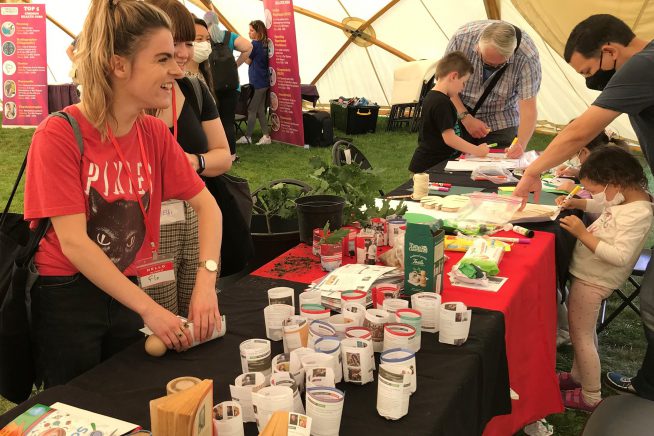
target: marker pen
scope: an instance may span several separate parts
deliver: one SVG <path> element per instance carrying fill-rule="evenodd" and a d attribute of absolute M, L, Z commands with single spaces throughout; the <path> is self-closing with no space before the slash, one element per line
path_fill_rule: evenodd
<path fill-rule="evenodd" d="M 568 201 L 573 198 L 576 193 L 581 190 L 581 186 L 579 185 L 577 185 L 565 198 L 564 200 L 559 207 L 559 210 L 563 210 L 563 206 L 567 204 Z"/>
<path fill-rule="evenodd" d="M 443 192 L 449 192 L 450 188 L 448 187 L 437 187 L 439 186 L 434 187 L 430 186 L 429 189 L 429 190 Z"/>
<path fill-rule="evenodd" d="M 525 236 L 529 238 L 533 238 L 534 236 L 534 231 L 520 226 L 514 225 L 512 228 L 513 231 L 521 235 Z"/>
<path fill-rule="evenodd" d="M 449 183 L 439 182 L 430 182 L 429 185 L 431 187 L 448 187 L 448 188 L 452 186 L 453 185 Z"/>
<path fill-rule="evenodd" d="M 531 240 L 526 238 L 521 238 L 501 237 L 488 237 L 488 239 L 500 241 L 509 243 L 530 244 Z"/>

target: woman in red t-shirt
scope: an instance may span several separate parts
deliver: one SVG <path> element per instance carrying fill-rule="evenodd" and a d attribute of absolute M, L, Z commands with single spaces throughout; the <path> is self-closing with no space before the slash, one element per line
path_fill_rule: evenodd
<path fill-rule="evenodd" d="M 193 338 L 205 340 L 221 321 L 215 289 L 217 263 L 220 250 L 222 218 L 219 208 L 162 121 L 143 114 L 146 108 L 165 108 L 170 105 L 173 82 L 184 75 L 174 59 L 174 46 L 168 18 L 158 9 L 144 2 L 133 0 L 93 0 L 76 49 L 77 79 L 83 87 L 81 103 L 64 109 L 79 122 L 84 144 L 81 156 L 70 126 L 61 118 L 48 118 L 36 130 L 29 153 L 25 192 L 25 218 L 34 221 L 49 217 L 52 225 L 40 245 L 34 261 L 40 276 L 32 291 L 33 334 L 38 376 L 47 387 L 65 383 L 143 336 L 137 331 L 144 323 L 171 348 L 182 350 L 191 345 L 191 333 L 177 317 L 156 303 L 137 284 L 136 275 L 142 276 L 141 286 L 166 276 L 169 265 L 153 256 L 158 244 L 161 201 L 173 198 L 187 200 L 197 213 L 199 221 L 200 260 L 194 293 L 196 297 L 190 317 L 194 324 Z M 159 275 L 145 275 L 142 261 L 159 270 Z"/>

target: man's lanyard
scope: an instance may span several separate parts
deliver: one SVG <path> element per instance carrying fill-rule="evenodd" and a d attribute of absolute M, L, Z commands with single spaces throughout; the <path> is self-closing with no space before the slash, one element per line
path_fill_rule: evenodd
<path fill-rule="evenodd" d="M 115 149 L 121 160 L 125 171 L 130 179 L 130 183 L 144 218 L 144 222 L 146 229 L 146 236 L 150 235 L 150 243 L 153 255 L 153 258 L 156 258 L 157 252 L 157 248 L 154 236 L 148 220 L 148 216 L 142 202 L 141 198 L 138 194 L 137 184 L 134 176 L 127 165 L 126 160 L 118 143 L 113 134 L 109 125 L 107 123 L 107 129 L 108 135 Z M 152 203 L 152 185 L 149 172 L 148 171 L 149 166 L 142 138 L 140 124 L 137 120 L 136 125 L 137 135 L 140 148 L 141 156 L 144 167 L 145 177 L 148 185 L 148 189 L 151 193 L 150 204 Z"/>

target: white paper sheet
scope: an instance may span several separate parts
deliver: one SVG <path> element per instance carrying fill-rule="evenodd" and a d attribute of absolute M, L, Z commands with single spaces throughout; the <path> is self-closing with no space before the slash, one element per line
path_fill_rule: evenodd
<path fill-rule="evenodd" d="M 241 405 L 243 418 L 242 416 L 243 422 L 255 422 L 256 420 L 252 405 L 252 392 L 262 389 L 265 385 L 265 377 L 262 373 L 256 372 L 252 372 L 239 375 L 235 380 L 234 385 L 230 385 L 230 393 L 232 400 L 237 402 Z"/>
<path fill-rule="evenodd" d="M 272 304 L 264 308 L 264 317 L 266 329 L 266 337 L 273 341 L 278 341 L 283 339 L 283 323 L 285 319 L 294 314 L 294 307 L 286 304 Z"/>
<path fill-rule="evenodd" d="M 287 386 L 269 386 L 252 393 L 252 399 L 253 407 L 256 417 L 257 426 L 260 433 L 265 428 L 273 412 L 278 411 L 282 411 L 293 412 L 293 390 Z"/>
<path fill-rule="evenodd" d="M 440 312 L 441 302 L 441 297 L 439 294 L 428 292 L 422 292 L 411 295 L 411 306 L 422 313 L 421 328 L 423 332 L 435 333 L 439 331 Z"/>

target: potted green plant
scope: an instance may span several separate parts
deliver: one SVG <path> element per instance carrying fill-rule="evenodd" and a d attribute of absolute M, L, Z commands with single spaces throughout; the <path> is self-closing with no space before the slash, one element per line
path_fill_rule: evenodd
<path fill-rule="evenodd" d="M 368 227 L 371 218 L 384 218 L 394 215 L 403 215 L 406 211 L 406 205 L 402 202 L 396 207 L 391 207 L 390 200 L 383 200 L 381 207 L 376 206 L 376 199 L 379 195 L 379 189 L 382 183 L 381 178 L 376 172 L 370 169 L 363 169 L 358 165 L 343 165 L 339 166 L 327 163 L 317 155 L 311 158 L 310 163 L 314 171 L 310 177 L 315 180 L 315 187 L 311 194 L 331 194 L 342 196 L 345 200 L 343 219 L 343 224 L 348 225 L 358 223 L 363 227 Z"/>
<path fill-rule="evenodd" d="M 253 212 L 251 224 L 251 233 L 255 249 L 255 255 L 250 264 L 250 269 L 255 269 L 273 259 L 296 245 L 300 243 L 298 222 L 296 212 L 295 200 L 307 194 L 312 188 L 307 184 L 299 180 L 291 179 L 283 179 L 273 181 L 266 185 L 255 190 L 252 195 L 253 201 Z"/>

